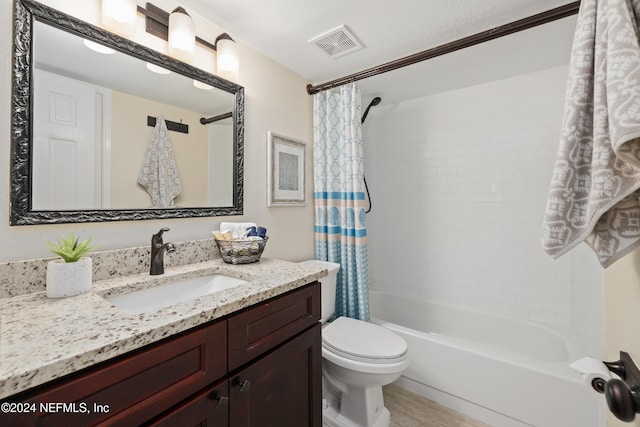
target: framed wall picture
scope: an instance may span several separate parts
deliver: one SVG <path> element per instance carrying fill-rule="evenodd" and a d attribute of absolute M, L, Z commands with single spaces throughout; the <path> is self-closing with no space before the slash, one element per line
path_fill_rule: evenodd
<path fill-rule="evenodd" d="M 268 177 L 267 206 L 298 206 L 307 204 L 305 187 L 306 163 L 306 143 L 268 131 L 268 148 L 267 152 L 268 166 Z"/>

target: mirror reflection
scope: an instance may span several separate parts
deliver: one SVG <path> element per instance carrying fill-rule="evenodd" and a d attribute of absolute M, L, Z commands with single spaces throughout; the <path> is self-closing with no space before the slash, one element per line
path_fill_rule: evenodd
<path fill-rule="evenodd" d="M 36 20 L 33 33 L 33 80 L 32 209 L 39 210 L 131 209 L 232 206 L 234 185 L 234 123 L 230 113 L 234 110 L 235 100 L 234 94 L 88 40 Z M 223 115 L 224 119 L 201 125 L 200 120 Z M 162 118 L 168 124 L 169 130 L 162 128 Z"/>
<path fill-rule="evenodd" d="M 10 225 L 21 225 L 242 215 L 243 211 L 244 91 L 243 87 L 92 25 L 33 0 L 16 0 L 14 10 L 11 117 Z M 163 132 L 161 116 L 169 129 L 164 135 L 171 145 L 171 156 L 167 155 L 167 140 L 157 136 Z M 149 141 L 159 141 L 155 152 L 163 154 L 159 164 Z M 102 53 L 88 49 L 97 46 Z M 163 169 L 149 167 L 158 163 Z"/>

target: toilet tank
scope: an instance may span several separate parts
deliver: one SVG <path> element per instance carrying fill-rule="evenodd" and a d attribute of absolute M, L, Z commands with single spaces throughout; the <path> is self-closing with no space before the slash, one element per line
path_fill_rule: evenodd
<path fill-rule="evenodd" d="M 321 323 L 324 323 L 332 317 L 335 311 L 336 284 L 338 272 L 340 268 L 340 264 L 326 261 L 314 260 L 303 261 L 303 264 L 309 264 L 321 268 L 327 269 L 329 274 L 325 277 L 320 279 L 321 287 Z"/>

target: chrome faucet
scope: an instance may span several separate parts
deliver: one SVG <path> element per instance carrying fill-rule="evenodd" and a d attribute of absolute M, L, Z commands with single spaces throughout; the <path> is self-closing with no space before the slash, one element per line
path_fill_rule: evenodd
<path fill-rule="evenodd" d="M 163 243 L 162 234 L 170 230 L 170 229 L 166 227 L 161 229 L 158 233 L 153 235 L 151 239 L 151 252 L 150 275 L 159 275 L 164 274 L 164 263 L 163 259 L 165 251 L 171 253 L 177 251 L 173 243 Z"/>

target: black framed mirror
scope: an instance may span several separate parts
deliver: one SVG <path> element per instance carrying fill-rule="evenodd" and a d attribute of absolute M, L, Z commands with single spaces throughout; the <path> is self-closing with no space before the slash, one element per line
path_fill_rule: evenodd
<path fill-rule="evenodd" d="M 243 209 L 244 91 L 243 87 L 109 32 L 32 0 L 16 0 L 14 4 L 14 36 L 12 87 L 10 225 L 19 225 L 113 221 L 242 215 Z M 178 169 L 182 180 L 182 192 L 175 199 L 175 205 L 167 208 L 155 208 L 136 178 L 143 162 L 149 136 L 154 132 L 153 121 L 161 115 L 166 119 Z M 77 122 L 99 124 L 84 131 L 93 145 L 85 161 L 81 161 L 65 135 L 48 135 L 40 125 L 52 117 Z M 85 108 L 65 95 L 55 99 L 41 90 L 48 84 L 56 94 L 68 81 L 93 88 L 87 105 L 94 103 L 98 111 L 87 114 Z M 95 53 L 93 59 L 84 59 L 86 44 L 93 42 L 112 50 L 109 62 L 100 62 L 107 56 Z M 80 197 L 68 179 L 72 175 L 90 195 Z M 72 106 L 58 112 L 51 105 Z M 53 154 L 43 163 L 42 157 L 44 152 Z M 149 72 L 151 68 L 159 69 L 163 74 Z M 51 76 L 62 79 L 47 83 Z M 40 140 L 49 141 L 40 149 Z M 93 101 L 109 99 L 109 104 Z M 58 141 L 53 150 L 50 141 Z M 203 124 L 193 116 L 205 119 Z M 54 193 L 58 194 L 54 200 L 49 200 Z"/>

